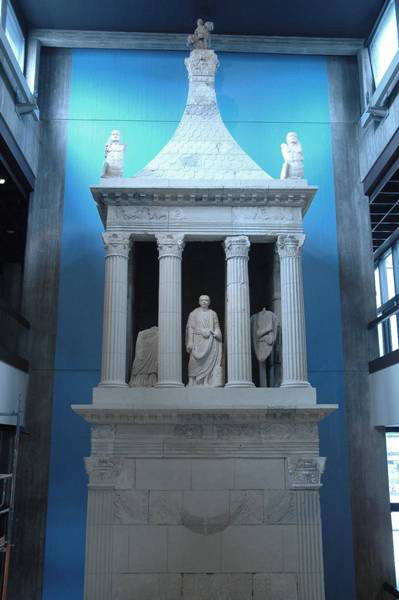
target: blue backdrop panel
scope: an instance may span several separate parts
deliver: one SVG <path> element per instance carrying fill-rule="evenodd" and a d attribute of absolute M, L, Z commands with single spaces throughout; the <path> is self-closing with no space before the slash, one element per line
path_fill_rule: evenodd
<path fill-rule="evenodd" d="M 69 409 L 70 404 L 91 402 L 91 389 L 99 380 L 102 319 L 104 258 L 101 237 L 102 225 L 88 187 L 99 182 L 106 138 L 112 129 L 120 129 L 127 148 L 125 174 L 129 177 L 146 165 L 172 136 L 184 109 L 187 91 L 187 80 L 184 62 L 185 53 L 168 52 L 73 50 L 62 247 L 51 463 L 44 588 L 46 600 L 78 600 L 83 594 L 84 541 L 86 506 L 86 480 L 83 469 L 83 457 L 89 453 L 88 426 Z M 323 57 L 247 55 L 220 53 L 216 85 L 221 113 L 231 133 L 247 153 L 273 177 L 279 177 L 282 162 L 280 145 L 288 131 L 297 131 L 304 147 L 306 176 L 309 182 L 320 187 L 317 196 L 305 219 L 306 240 L 303 261 L 309 370 L 310 381 L 318 389 L 318 402 L 340 403 L 340 410 L 321 424 L 321 455 L 329 457 L 321 491 L 327 600 L 351 600 L 355 597 L 352 549 L 348 465 L 346 451 L 346 431 L 335 206 L 328 94 L 327 59 Z"/>

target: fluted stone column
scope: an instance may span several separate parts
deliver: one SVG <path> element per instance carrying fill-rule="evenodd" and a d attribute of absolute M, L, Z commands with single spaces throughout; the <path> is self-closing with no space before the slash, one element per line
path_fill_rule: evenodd
<path fill-rule="evenodd" d="M 102 351 L 101 379 L 100 386 L 126 386 L 126 359 L 127 287 L 128 259 L 130 243 L 130 234 L 105 232 L 103 238 L 105 249 L 105 269 L 104 302 L 103 334 Z"/>
<path fill-rule="evenodd" d="M 307 365 L 306 344 L 303 291 L 301 259 L 301 250 L 305 237 L 304 235 L 279 235 L 277 242 L 277 249 L 280 259 L 281 300 L 282 324 L 282 365 L 283 375 L 282 386 L 308 386 L 307 375 Z"/>
<path fill-rule="evenodd" d="M 321 479 L 325 466 L 325 457 L 296 457 L 289 456 L 287 460 L 287 487 L 296 490 L 296 507 L 298 523 L 298 600 L 324 600 L 324 577 L 322 543 L 319 490 L 321 486 Z"/>
<path fill-rule="evenodd" d="M 119 464 L 113 455 L 95 455 L 85 459 L 86 470 L 89 476 L 87 515 L 86 542 L 85 581 L 84 600 L 108 600 L 112 597 L 112 581 L 114 542 L 115 535 L 113 526 L 114 512 L 114 490 Z"/>
<path fill-rule="evenodd" d="M 252 380 L 250 325 L 250 312 L 248 266 L 248 253 L 250 245 L 248 237 L 244 236 L 232 236 L 225 239 L 224 244 L 227 266 L 227 344 L 228 381 L 226 386 L 235 387 L 249 387 L 254 385 Z"/>
<path fill-rule="evenodd" d="M 184 246 L 183 235 L 165 234 L 156 234 L 159 256 L 159 307 L 158 316 L 159 340 L 158 371 L 158 387 L 178 387 L 182 386 L 181 313 L 181 265 L 182 253 Z"/>

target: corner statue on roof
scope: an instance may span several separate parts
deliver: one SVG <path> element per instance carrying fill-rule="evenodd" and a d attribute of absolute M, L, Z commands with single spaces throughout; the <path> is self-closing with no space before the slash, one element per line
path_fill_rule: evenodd
<path fill-rule="evenodd" d="M 281 144 L 281 150 L 284 160 L 284 161 L 280 177 L 282 179 L 300 179 L 304 177 L 304 159 L 302 147 L 297 135 L 295 132 L 289 132 L 286 137 L 286 143 Z"/>
<path fill-rule="evenodd" d="M 120 141 L 121 137 L 121 134 L 119 130 L 113 130 L 110 135 L 105 145 L 105 156 L 101 178 L 110 177 L 123 177 L 124 167 L 124 154 L 127 146 Z"/>
<path fill-rule="evenodd" d="M 191 312 L 188 319 L 186 329 L 186 348 L 190 356 L 188 368 L 189 385 L 200 385 L 217 387 L 223 385 L 221 364 L 222 354 L 222 336 L 217 315 L 215 311 L 209 309 L 210 299 L 206 294 L 199 297 L 199 307 Z"/>
<path fill-rule="evenodd" d="M 210 33 L 214 28 L 213 22 L 206 22 L 204 23 L 202 19 L 197 19 L 197 26 L 194 32 L 194 34 L 190 34 L 187 39 L 187 46 L 188 46 L 194 49 L 210 49 Z"/>

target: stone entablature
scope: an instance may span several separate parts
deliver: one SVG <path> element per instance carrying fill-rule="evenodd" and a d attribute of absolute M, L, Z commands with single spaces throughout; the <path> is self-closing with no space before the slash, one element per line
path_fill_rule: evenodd
<path fill-rule="evenodd" d="M 176 182 L 171 183 L 171 187 L 150 189 L 144 187 L 138 189 L 135 178 L 127 179 L 110 178 L 103 180 L 101 186 L 91 186 L 92 196 L 97 204 L 104 225 L 108 226 L 110 219 L 108 215 L 111 207 L 140 207 L 144 211 L 146 207 L 160 207 L 164 209 L 171 207 L 183 208 L 184 207 L 213 208 L 232 207 L 257 207 L 265 213 L 267 208 L 277 207 L 290 213 L 289 209 L 300 208 L 298 221 L 305 215 L 318 188 L 307 184 L 306 180 L 301 180 L 300 184 L 295 180 L 272 180 L 264 187 L 252 186 L 246 181 L 239 182 L 239 187 L 230 188 L 225 186 L 202 188 L 193 187 L 189 188 L 176 186 Z M 271 219 L 275 213 L 271 212 Z"/>

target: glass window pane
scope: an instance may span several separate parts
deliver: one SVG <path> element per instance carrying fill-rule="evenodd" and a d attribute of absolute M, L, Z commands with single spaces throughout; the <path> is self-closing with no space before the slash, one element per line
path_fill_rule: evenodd
<path fill-rule="evenodd" d="M 393 535 L 394 555 L 395 563 L 396 579 L 398 583 L 399 569 L 399 512 L 391 512 L 392 524 Z"/>
<path fill-rule="evenodd" d="M 384 349 L 383 332 L 383 328 L 382 323 L 379 323 L 377 327 L 378 334 L 379 350 L 379 355 L 380 357 L 384 355 Z"/>
<path fill-rule="evenodd" d="M 389 299 L 395 296 L 395 290 L 394 273 L 393 266 L 392 253 L 390 252 L 385 259 L 385 266 L 387 277 L 387 285 L 388 299 Z"/>
<path fill-rule="evenodd" d="M 371 61 L 375 84 L 377 87 L 389 66 L 398 48 L 398 38 L 395 5 L 393 0 L 389 4 L 381 20 L 370 44 L 369 48 Z"/>
<path fill-rule="evenodd" d="M 378 268 L 375 268 L 375 280 L 376 300 L 376 305 L 378 309 L 381 305 L 381 296 L 380 281 L 379 272 Z"/>
<path fill-rule="evenodd" d="M 391 351 L 397 350 L 399 346 L 398 343 L 398 333 L 397 320 L 396 315 L 394 315 L 389 318 L 390 323 L 391 341 Z"/>
<path fill-rule="evenodd" d="M 399 503 L 399 432 L 390 432 L 386 434 L 387 457 L 388 463 L 388 473 L 389 481 L 390 503 Z"/>
<path fill-rule="evenodd" d="M 24 65 L 25 39 L 12 6 L 9 0 L 8 0 L 7 5 L 6 19 L 5 32 L 7 39 L 22 71 L 23 71 Z"/>

